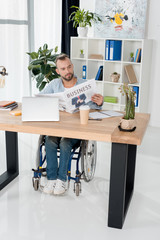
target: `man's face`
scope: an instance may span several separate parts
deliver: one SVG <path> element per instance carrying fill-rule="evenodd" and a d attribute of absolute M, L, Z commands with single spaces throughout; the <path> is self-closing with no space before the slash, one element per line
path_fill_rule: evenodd
<path fill-rule="evenodd" d="M 71 81 L 74 75 L 73 66 L 73 65 L 70 60 L 70 59 L 67 58 L 63 60 L 58 60 L 57 63 L 57 67 L 56 71 L 61 77 L 63 79 L 67 81 Z"/>

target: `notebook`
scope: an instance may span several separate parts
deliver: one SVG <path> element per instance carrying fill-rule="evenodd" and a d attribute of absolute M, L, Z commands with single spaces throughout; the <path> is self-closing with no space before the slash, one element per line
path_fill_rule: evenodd
<path fill-rule="evenodd" d="M 12 104 L 17 103 L 14 101 L 0 101 L 0 107 L 5 107 Z"/>
<path fill-rule="evenodd" d="M 22 121 L 59 121 L 59 100 L 58 98 L 44 97 L 23 97 L 22 100 Z"/>

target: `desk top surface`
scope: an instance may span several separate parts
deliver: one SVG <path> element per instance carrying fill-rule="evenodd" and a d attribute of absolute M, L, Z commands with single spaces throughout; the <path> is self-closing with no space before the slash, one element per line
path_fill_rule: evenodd
<path fill-rule="evenodd" d="M 95 121 L 89 120 L 87 125 L 81 125 L 80 122 L 79 113 L 72 114 L 64 112 L 60 112 L 60 122 L 21 122 L 21 116 L 15 116 L 11 115 L 8 111 L 0 111 L 0 130 L 15 132 L 19 132 L 37 134 L 63 137 L 76 138 L 87 140 L 91 140 L 109 142 L 125 143 L 129 144 L 140 145 L 142 141 L 144 135 L 149 121 L 150 115 L 141 113 L 136 113 L 136 120 L 137 126 L 135 132 L 123 132 L 119 131 L 118 127 L 121 117 L 114 117 L 110 118 L 102 119 L 102 121 Z"/>

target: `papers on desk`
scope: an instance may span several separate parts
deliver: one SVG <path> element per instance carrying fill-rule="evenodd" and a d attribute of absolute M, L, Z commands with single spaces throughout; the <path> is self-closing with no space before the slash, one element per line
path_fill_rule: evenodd
<path fill-rule="evenodd" d="M 123 114 L 119 112 L 113 111 L 101 111 L 99 112 L 93 112 L 89 113 L 89 118 L 96 119 L 101 119 L 113 117 L 123 116 Z"/>

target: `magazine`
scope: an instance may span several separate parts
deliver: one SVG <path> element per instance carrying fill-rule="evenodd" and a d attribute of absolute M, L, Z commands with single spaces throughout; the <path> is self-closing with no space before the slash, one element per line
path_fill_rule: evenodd
<path fill-rule="evenodd" d="M 63 111 L 65 111 L 71 113 L 78 111 L 79 107 L 84 104 L 87 104 L 90 100 L 91 102 L 91 98 L 96 92 L 96 84 L 95 79 L 92 79 L 80 84 L 66 90 L 66 91 L 58 93 L 48 94 L 37 94 L 34 96 L 39 96 L 44 97 L 46 96 L 59 98 L 59 109 Z"/>

